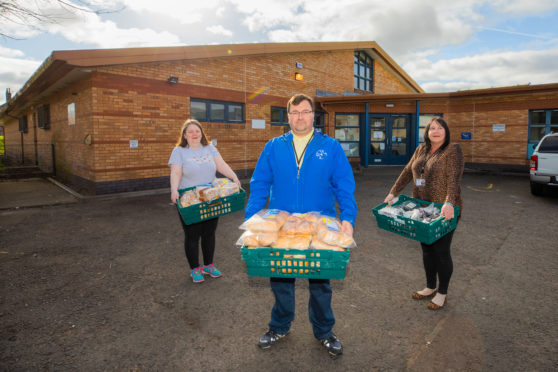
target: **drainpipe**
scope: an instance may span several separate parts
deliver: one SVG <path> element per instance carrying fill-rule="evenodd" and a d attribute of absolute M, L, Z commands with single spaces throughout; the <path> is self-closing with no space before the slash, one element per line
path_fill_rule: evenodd
<path fill-rule="evenodd" d="M 418 147 L 419 139 L 420 119 L 420 102 L 418 99 L 416 102 L 416 121 L 415 126 L 416 124 L 415 131 L 415 145 L 413 150 L 412 148 L 412 153 Z"/>
<path fill-rule="evenodd" d="M 364 141 L 364 158 L 363 160 L 361 156 L 361 163 L 364 167 L 368 167 L 369 163 L 370 145 L 370 129 L 369 106 L 369 102 L 366 102 L 365 107 L 365 123 L 364 138 L 361 138 L 361 141 Z"/>

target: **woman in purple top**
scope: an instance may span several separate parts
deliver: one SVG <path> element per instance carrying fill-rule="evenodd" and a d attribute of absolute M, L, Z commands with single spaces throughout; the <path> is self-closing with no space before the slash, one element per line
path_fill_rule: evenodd
<path fill-rule="evenodd" d="M 179 189 L 210 183 L 216 178 L 216 170 L 240 186 L 240 182 L 236 174 L 223 159 L 216 148 L 208 142 L 207 138 L 199 122 L 193 119 L 189 119 L 183 125 L 179 139 L 171 155 L 168 163 L 171 169 L 170 175 L 171 195 L 171 201 L 176 204 L 179 198 Z M 211 219 L 197 223 L 186 225 L 179 215 L 185 235 L 184 248 L 191 271 L 190 275 L 195 283 L 204 282 L 203 274 L 207 274 L 213 277 L 219 277 L 223 274 L 213 265 L 213 259 L 215 247 L 215 233 L 218 222 L 218 218 Z M 199 243 L 201 238 L 201 243 L 204 265 L 200 267 L 199 260 Z"/>

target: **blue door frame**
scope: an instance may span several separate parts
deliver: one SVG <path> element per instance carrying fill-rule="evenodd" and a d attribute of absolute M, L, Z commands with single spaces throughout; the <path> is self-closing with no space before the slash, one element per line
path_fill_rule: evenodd
<path fill-rule="evenodd" d="M 361 145 L 362 150 L 368 150 L 368 154 L 360 155 L 368 155 L 368 159 L 365 159 L 366 165 L 403 165 L 407 163 L 410 158 L 410 154 L 412 150 L 412 143 L 413 138 L 411 128 L 415 126 L 412 125 L 412 115 L 406 114 L 367 114 L 363 127 L 368 129 L 368 133 L 361 137 L 361 141 L 368 141 L 368 146 Z"/>

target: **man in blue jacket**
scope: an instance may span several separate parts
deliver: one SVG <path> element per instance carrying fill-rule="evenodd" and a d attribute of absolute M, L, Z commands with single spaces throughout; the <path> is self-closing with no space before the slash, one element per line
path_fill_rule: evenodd
<path fill-rule="evenodd" d="M 352 236 L 357 211 L 356 202 L 354 197 L 355 183 L 351 166 L 338 141 L 313 129 L 314 105 L 312 98 L 302 94 L 297 94 L 290 99 L 287 106 L 290 127 L 291 131 L 268 142 L 259 158 L 250 183 L 250 196 L 245 211 L 245 217 L 249 218 L 265 207 L 269 197 L 269 208 L 301 213 L 316 211 L 329 216 L 336 216 L 335 200 L 339 206 L 342 230 Z M 331 307 L 332 291 L 329 279 L 309 279 L 310 300 L 309 305 L 309 317 L 313 327 L 314 336 L 321 341 L 331 355 L 337 356 L 343 353 L 342 345 L 332 330 L 335 320 Z M 295 313 L 295 278 L 270 278 L 271 288 L 275 296 L 275 303 L 272 310 L 268 331 L 260 337 L 258 344 L 261 348 L 269 348 L 288 333 Z"/>

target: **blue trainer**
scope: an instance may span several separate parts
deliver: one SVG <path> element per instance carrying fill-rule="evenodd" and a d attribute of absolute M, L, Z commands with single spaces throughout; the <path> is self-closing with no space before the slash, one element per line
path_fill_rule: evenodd
<path fill-rule="evenodd" d="M 192 278 L 194 283 L 199 283 L 204 281 L 204 278 L 201 271 L 200 267 L 198 267 L 191 270 L 191 274 L 190 274 Z"/>
<path fill-rule="evenodd" d="M 222 275 L 222 273 L 216 268 L 215 268 L 213 264 L 209 264 L 211 265 L 203 265 L 202 269 L 202 273 L 204 274 L 208 274 L 212 277 L 215 278 L 221 277 Z"/>

